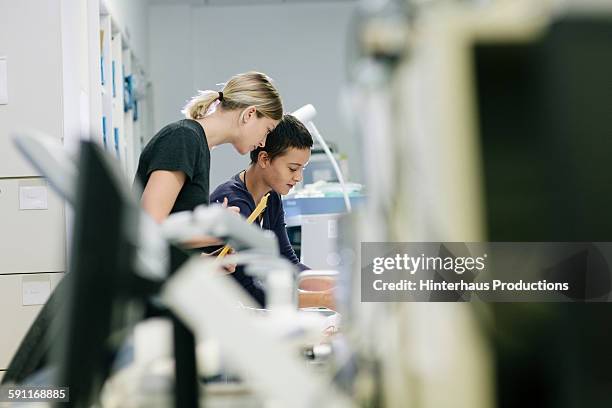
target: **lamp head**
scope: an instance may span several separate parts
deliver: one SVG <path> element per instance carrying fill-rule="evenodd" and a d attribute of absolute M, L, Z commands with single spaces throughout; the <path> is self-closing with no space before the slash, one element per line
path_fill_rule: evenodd
<path fill-rule="evenodd" d="M 316 110 L 312 104 L 307 104 L 293 112 L 291 115 L 299 119 L 306 127 L 311 120 L 316 116 Z"/>

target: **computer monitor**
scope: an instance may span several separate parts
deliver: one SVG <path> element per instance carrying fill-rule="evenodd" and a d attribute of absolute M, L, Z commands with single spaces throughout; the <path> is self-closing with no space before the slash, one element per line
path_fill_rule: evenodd
<path fill-rule="evenodd" d="M 479 129 L 482 150 L 486 216 L 489 237 L 493 240 L 572 241 L 609 241 L 612 237 L 612 219 L 609 214 L 612 203 L 612 174 L 609 157 L 612 146 L 612 123 L 609 112 L 612 95 L 611 81 L 612 57 L 607 51 L 612 35 L 612 24 L 603 19 L 583 17 L 567 17 L 552 24 L 542 37 L 523 44 L 497 42 L 476 44 L 474 48 L 474 60 Z"/>
<path fill-rule="evenodd" d="M 143 236 L 140 230 L 141 210 L 136 197 L 116 162 L 99 145 L 84 140 L 81 144 L 75 206 L 75 217 L 69 276 L 65 289 L 66 294 L 50 332 L 58 335 L 49 341 L 53 344 L 51 364 L 56 366 L 55 385 L 69 387 L 70 406 L 89 406 L 96 402 L 105 381 L 110 374 L 116 355 L 134 325 L 151 313 L 149 298 L 158 292 L 163 282 L 154 276 L 148 277 L 138 270 L 137 253 L 144 245 L 140 242 Z M 167 313 L 174 323 L 175 376 L 174 407 L 196 407 L 199 400 L 197 384 L 194 335 L 177 317 Z M 189 258 L 189 253 L 172 246 L 170 253 L 170 274 Z"/>
<path fill-rule="evenodd" d="M 99 146 L 91 142 L 82 142 L 79 161 L 79 174 L 77 183 L 73 240 L 69 270 L 70 279 L 66 288 L 66 297 L 55 322 L 61 328 L 56 331 L 58 338 L 52 340 L 52 363 L 57 366 L 56 385 L 70 388 L 70 406 L 89 406 L 96 401 L 102 386 L 109 374 L 116 354 L 126 337 L 129 327 L 142 318 L 145 294 L 138 290 L 138 279 L 134 269 L 138 238 L 139 205 L 122 174 L 116 165 Z"/>
<path fill-rule="evenodd" d="M 558 18 L 540 35 L 527 42 L 496 41 L 476 42 L 472 49 L 479 134 L 483 171 L 483 196 L 488 241 L 607 242 L 612 239 L 612 164 L 608 155 L 612 148 L 612 123 L 609 112 L 612 101 L 612 23 L 609 17 L 569 14 Z M 612 378 L 609 368 L 612 364 L 609 349 L 612 333 L 609 322 L 612 306 L 608 303 L 513 304 L 499 303 L 491 305 L 495 323 L 493 346 L 497 376 L 497 407 L 502 408 L 520 406 L 567 408 L 587 406 L 612 406 L 612 397 L 608 391 Z M 584 290 L 575 300 L 591 300 L 611 292 L 609 284 Z M 585 256 L 582 260 L 587 272 L 589 259 Z"/>

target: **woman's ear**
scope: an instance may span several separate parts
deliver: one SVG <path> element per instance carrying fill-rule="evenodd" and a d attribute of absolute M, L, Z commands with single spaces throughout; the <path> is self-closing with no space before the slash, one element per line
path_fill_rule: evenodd
<path fill-rule="evenodd" d="M 252 118 L 256 116 L 257 110 L 255 106 L 250 106 L 246 108 L 242 111 L 241 118 L 241 124 L 245 124 Z"/>
<path fill-rule="evenodd" d="M 260 151 L 258 154 L 257 160 L 257 164 L 263 169 L 267 168 L 268 167 L 270 163 L 270 159 L 268 153 L 264 151 Z"/>

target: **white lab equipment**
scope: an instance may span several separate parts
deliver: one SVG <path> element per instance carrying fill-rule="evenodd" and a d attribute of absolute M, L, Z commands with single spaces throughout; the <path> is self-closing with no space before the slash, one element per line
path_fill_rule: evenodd
<path fill-rule="evenodd" d="M 245 248 L 252 252 L 271 256 L 279 254 L 278 243 L 272 231 L 263 230 L 247 223 L 240 217 L 220 205 L 202 206 L 197 207 L 192 211 L 187 211 L 171 214 L 161 225 L 162 233 L 166 239 L 172 242 L 184 242 L 190 239 L 205 236 L 209 236 L 221 238 L 228 238 L 229 244 L 236 249 Z"/>
<path fill-rule="evenodd" d="M 292 347 L 286 342 L 279 340 L 277 333 L 263 329 L 246 309 L 236 307 L 236 300 L 244 296 L 238 287 L 219 273 L 218 266 L 215 261 L 206 259 L 191 259 L 167 283 L 162 294 L 163 301 L 197 334 L 213 333 L 231 358 L 233 365 L 245 379 L 250 380 L 265 397 L 279 406 L 304 407 L 351 407 L 352 403 L 335 389 L 330 380 L 326 381 L 316 375 L 301 362 Z M 218 313 L 214 311 L 222 309 L 223 313 Z"/>
<path fill-rule="evenodd" d="M 351 213 L 352 209 L 349 197 L 348 192 L 346 191 L 344 178 L 337 162 L 325 141 L 314 124 L 313 119 L 316 114 L 316 110 L 312 104 L 307 104 L 292 113 L 292 115 L 301 121 L 316 139 L 324 150 L 327 156 L 331 162 L 336 173 L 338 179 L 342 188 L 344 200 L 347 212 Z"/>
<path fill-rule="evenodd" d="M 362 185 L 354 183 L 346 183 L 343 187 L 336 183 L 317 182 L 282 198 L 289 238 L 302 263 L 314 269 L 332 269 L 337 268 L 340 260 L 337 253 L 338 223 L 341 217 L 346 214 L 346 208 L 343 197 L 343 190 L 349 195 L 351 204 L 356 207 L 360 206 L 366 199 L 361 193 Z"/>

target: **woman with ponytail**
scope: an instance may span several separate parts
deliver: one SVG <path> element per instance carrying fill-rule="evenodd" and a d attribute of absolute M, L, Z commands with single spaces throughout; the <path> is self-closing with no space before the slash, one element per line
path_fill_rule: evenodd
<path fill-rule="evenodd" d="M 282 117 L 283 111 L 281 99 L 270 79 L 264 74 L 256 72 L 247 72 L 233 77 L 226 83 L 221 91 L 201 91 L 189 101 L 182 111 L 186 118 L 170 124 L 161 129 L 150 141 L 143 150 L 140 157 L 136 175 L 136 179 L 144 188 L 141 200 L 142 207 L 158 222 L 162 222 L 169 214 L 180 211 L 193 210 L 196 206 L 209 203 L 210 148 L 229 142 L 242 155 L 265 145 L 266 137 L 276 126 Z M 204 242 L 193 243 L 193 247 L 204 246 Z"/>

